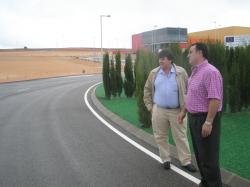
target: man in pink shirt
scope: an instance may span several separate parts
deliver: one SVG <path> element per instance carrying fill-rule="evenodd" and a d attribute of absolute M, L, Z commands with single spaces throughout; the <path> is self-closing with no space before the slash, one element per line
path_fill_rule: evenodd
<path fill-rule="evenodd" d="M 208 63 L 208 50 L 206 45 L 202 43 L 196 43 L 191 46 L 188 56 L 192 69 L 192 73 L 188 81 L 188 85 L 186 101 L 186 110 L 188 113 L 188 119 L 192 140 L 194 150 L 201 177 L 201 183 L 197 186 L 204 187 L 221 187 L 222 185 L 219 163 L 220 126 L 220 114 L 222 109 L 223 93 L 223 81 L 220 72 L 212 65 Z M 177 119 L 181 122 L 185 116 L 185 111 L 180 115 Z"/>

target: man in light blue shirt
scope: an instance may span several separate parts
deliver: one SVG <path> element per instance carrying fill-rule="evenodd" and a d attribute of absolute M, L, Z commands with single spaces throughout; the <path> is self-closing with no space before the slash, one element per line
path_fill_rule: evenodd
<path fill-rule="evenodd" d="M 186 119 L 184 122 L 182 117 L 185 110 L 185 106 L 184 102 L 186 93 L 187 81 L 188 77 L 186 71 L 182 67 L 176 66 L 173 62 L 173 57 L 172 53 L 168 50 L 162 50 L 159 54 L 159 62 L 160 66 L 156 68 L 151 71 L 145 85 L 144 90 L 144 102 L 146 107 L 152 114 L 152 126 L 155 139 L 158 146 L 160 155 L 163 165 L 164 169 L 170 169 L 170 151 L 168 141 L 168 133 L 170 126 L 175 143 L 178 155 L 180 161 L 182 166 L 187 170 L 191 172 L 195 172 L 196 168 L 192 165 L 191 160 L 191 155 L 187 137 L 187 126 Z"/>
<path fill-rule="evenodd" d="M 156 79 L 154 83 L 155 89 L 154 99 L 153 100 L 156 105 L 163 108 L 170 108 L 174 109 L 175 108 L 179 108 L 179 98 L 178 87 L 176 79 L 176 71 L 173 65 L 171 65 L 171 69 L 168 75 L 163 70 L 161 67 L 159 71 L 157 74 Z"/>

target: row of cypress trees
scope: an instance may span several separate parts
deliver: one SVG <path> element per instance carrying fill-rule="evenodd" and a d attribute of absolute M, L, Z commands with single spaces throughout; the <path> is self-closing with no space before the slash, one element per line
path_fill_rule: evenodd
<path fill-rule="evenodd" d="M 127 97 L 132 97 L 134 93 L 135 86 L 134 79 L 133 68 L 131 56 L 132 55 L 128 54 L 126 56 L 124 71 L 125 76 L 124 80 L 124 84 L 123 81 L 121 70 L 121 55 L 119 51 L 118 51 L 115 56 L 115 63 L 112 56 L 111 61 L 109 58 L 109 54 L 106 52 L 103 57 L 103 73 L 102 71 L 104 88 L 106 98 L 111 99 L 111 95 L 114 99 L 117 95 L 120 97 L 123 89 L 124 87 L 124 92 Z"/>
<path fill-rule="evenodd" d="M 238 112 L 248 110 L 250 106 L 250 75 L 249 77 L 250 69 L 250 46 L 231 48 L 225 48 L 222 43 L 218 43 L 214 44 L 212 43 L 208 43 L 209 53 L 209 62 L 215 65 L 220 71 L 223 77 L 224 87 L 224 111 L 229 112 Z"/>

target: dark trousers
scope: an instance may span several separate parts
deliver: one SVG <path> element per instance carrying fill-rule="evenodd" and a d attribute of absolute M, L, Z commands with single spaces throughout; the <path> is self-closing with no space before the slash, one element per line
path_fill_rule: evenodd
<path fill-rule="evenodd" d="M 188 120 L 191 134 L 194 151 L 199 170 L 200 170 L 201 178 L 201 182 L 203 186 L 208 187 L 221 187 L 222 185 L 220 170 L 219 163 L 219 156 L 220 134 L 220 129 L 221 121 L 220 123 L 221 116 L 220 112 L 218 113 L 217 113 L 212 125 L 213 125 L 212 131 L 210 135 L 208 137 L 204 138 L 202 136 L 202 126 L 206 120 L 207 114 L 207 113 L 192 114 L 188 114 Z"/>

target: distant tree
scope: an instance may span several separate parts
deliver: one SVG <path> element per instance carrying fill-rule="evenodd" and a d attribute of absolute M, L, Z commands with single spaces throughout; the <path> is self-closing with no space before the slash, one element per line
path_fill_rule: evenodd
<path fill-rule="evenodd" d="M 147 109 L 144 103 L 143 99 L 144 91 L 144 87 L 149 74 L 152 69 L 158 66 L 158 61 L 156 56 L 152 52 L 143 50 L 139 50 L 137 53 L 136 61 L 137 59 L 136 66 L 136 98 L 138 111 L 139 117 L 139 121 L 144 125 L 142 126 L 147 128 L 151 126 L 151 115 L 149 111 Z"/>
<path fill-rule="evenodd" d="M 182 52 L 180 47 L 179 44 L 173 43 L 174 44 L 170 44 L 168 48 L 169 48 L 169 49 L 172 53 L 174 57 L 174 63 L 177 65 L 181 66 L 183 65 L 182 62 Z"/>
<path fill-rule="evenodd" d="M 228 99 L 227 90 L 228 79 L 227 64 L 227 52 L 224 46 L 220 41 L 214 42 L 208 41 L 208 43 L 207 44 L 209 53 L 208 54 L 208 59 L 209 63 L 213 64 L 219 70 L 222 75 L 223 79 L 223 109 L 224 111 L 227 110 L 227 103 Z"/>
<path fill-rule="evenodd" d="M 109 54 L 106 52 L 103 57 L 103 70 L 102 74 L 103 76 L 103 82 L 105 94 L 106 98 L 110 99 L 111 95 L 110 77 L 110 72 L 109 68 L 110 70 L 109 59 Z"/>
<path fill-rule="evenodd" d="M 245 107 L 250 109 L 249 105 L 250 107 L 250 76 L 248 74 L 250 71 L 250 45 L 248 46 L 247 46 L 245 50 L 246 50 L 245 53 L 247 54 L 246 57 L 245 62 L 246 60 L 245 65 L 245 81 L 244 81 L 246 85 L 246 96 Z"/>
<path fill-rule="evenodd" d="M 116 97 L 117 93 L 117 86 L 116 71 L 114 65 L 114 61 L 112 57 L 111 61 L 111 65 L 110 78 L 110 83 L 111 93 L 113 97 Z"/>
<path fill-rule="evenodd" d="M 116 73 L 116 84 L 118 96 L 120 96 L 122 92 L 123 84 L 123 82 L 121 74 L 121 56 L 120 51 L 118 51 L 115 56 L 116 64 L 116 69 L 115 67 Z"/>
<path fill-rule="evenodd" d="M 126 96 L 128 97 L 132 97 L 134 93 L 135 87 L 133 71 L 133 69 L 131 56 L 129 53 L 126 57 L 124 71 L 125 75 L 124 86 L 124 91 Z"/>
<path fill-rule="evenodd" d="M 239 75 L 240 73 L 239 68 L 239 64 L 238 60 L 239 56 L 239 48 L 236 48 L 236 49 L 229 51 L 234 54 L 231 55 L 229 56 L 233 57 L 232 62 L 232 67 L 230 68 L 229 85 L 229 104 L 231 112 L 239 112 L 240 110 L 240 99 L 241 101 L 240 94 L 240 90 Z"/>

